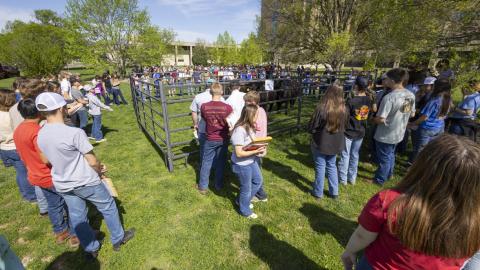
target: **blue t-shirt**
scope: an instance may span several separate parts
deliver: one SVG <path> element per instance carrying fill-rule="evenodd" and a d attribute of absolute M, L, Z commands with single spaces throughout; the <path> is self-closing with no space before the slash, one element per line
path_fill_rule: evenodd
<path fill-rule="evenodd" d="M 405 88 L 407 89 L 414 94 L 416 94 L 419 90 L 419 86 L 416 84 L 408 84 Z"/>
<path fill-rule="evenodd" d="M 462 109 L 463 110 L 472 110 L 472 114 L 470 115 L 465 115 L 457 113 L 455 113 L 450 117 L 453 118 L 473 119 L 471 120 L 476 119 L 477 113 L 480 108 L 480 93 L 475 93 L 473 94 L 465 97 L 463 101 L 459 104 L 458 108 Z"/>
<path fill-rule="evenodd" d="M 423 115 L 428 116 L 426 120 L 420 124 L 420 128 L 430 130 L 439 130 L 444 128 L 444 118 L 440 118 L 438 117 L 441 109 L 442 103 L 442 97 L 435 97 L 429 101 L 421 111 L 420 114 Z"/>

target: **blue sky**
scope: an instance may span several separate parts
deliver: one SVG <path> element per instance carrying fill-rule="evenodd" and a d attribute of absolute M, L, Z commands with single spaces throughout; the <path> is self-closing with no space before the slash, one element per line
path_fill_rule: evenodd
<path fill-rule="evenodd" d="M 243 38 L 247 37 L 249 32 L 255 31 L 255 23 L 256 15 L 260 15 L 260 0 L 139 0 L 140 6 L 147 9 L 150 14 L 152 23 L 161 27 L 173 29 L 177 34 L 177 40 L 188 41 L 194 41 L 198 38 L 204 39 L 208 41 L 214 41 L 219 33 L 227 31 L 233 36 L 239 44 Z M 2 29 L 7 21 L 17 19 L 25 21 L 31 20 L 35 9 L 51 9 L 63 15 L 66 0 L 0 0 L 0 29 Z"/>

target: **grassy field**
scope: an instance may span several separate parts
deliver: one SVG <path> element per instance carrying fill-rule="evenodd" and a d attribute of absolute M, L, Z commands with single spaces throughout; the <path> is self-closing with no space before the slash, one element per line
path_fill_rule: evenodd
<path fill-rule="evenodd" d="M 40 217 L 35 205 L 22 201 L 15 183 L 13 168 L 1 168 L 0 173 L 0 234 L 5 235 L 13 249 L 29 269 L 293 269 L 341 269 L 340 256 L 349 237 L 356 225 L 356 219 L 365 202 L 380 189 L 361 180 L 370 178 L 375 168 L 368 163 L 361 162 L 357 185 L 341 187 L 339 200 L 325 199 L 319 202 L 315 200 L 308 194 L 314 177 L 313 163 L 310 151 L 308 133 L 293 133 L 275 137 L 263 165 L 263 174 L 269 202 L 255 204 L 255 212 L 260 216 L 256 221 L 248 220 L 237 214 L 234 199 L 238 191 L 238 182 L 232 173 L 230 167 L 226 170 L 226 189 L 218 193 L 211 192 L 206 196 L 199 195 L 194 187 L 198 170 L 197 156 L 192 157 L 187 166 L 177 165 L 173 174 L 168 172 L 163 161 L 148 139 L 138 128 L 132 106 L 114 107 L 114 112 L 104 112 L 104 132 L 108 141 L 94 147 L 96 154 L 109 168 L 109 175 L 113 180 L 120 194 L 118 204 L 126 228 L 134 227 L 138 230 L 136 237 L 118 252 L 114 252 L 109 241 L 109 233 L 100 215 L 90 210 L 92 226 L 107 234 L 97 262 L 85 263 L 81 251 L 55 244 L 48 219 Z M 403 168 L 398 165 L 395 179 L 386 186 L 392 186 L 401 176 Z M 130 97 L 128 86 L 124 83 L 121 88 L 129 101 Z"/>

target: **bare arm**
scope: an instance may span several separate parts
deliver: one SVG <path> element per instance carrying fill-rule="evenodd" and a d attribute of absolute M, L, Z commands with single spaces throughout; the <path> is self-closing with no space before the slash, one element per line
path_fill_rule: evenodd
<path fill-rule="evenodd" d="M 237 145 L 236 147 L 235 145 L 235 153 L 238 158 L 244 158 L 252 156 L 261 154 L 265 152 L 266 148 L 267 147 L 261 147 L 255 150 L 249 151 L 244 151 L 242 146 Z"/>
<path fill-rule="evenodd" d="M 415 125 L 419 125 L 425 121 L 427 120 L 428 116 L 424 115 L 421 115 L 416 121 L 411 124 Z"/>
<path fill-rule="evenodd" d="M 50 163 L 46 157 L 41 151 L 39 154 L 41 160 L 44 164 L 48 164 Z"/>
<path fill-rule="evenodd" d="M 385 122 L 385 118 L 379 117 L 374 117 L 373 120 L 374 123 L 377 124 L 384 124 Z"/>
<path fill-rule="evenodd" d="M 97 158 L 92 150 L 84 155 L 84 157 L 89 165 L 99 174 L 103 173 L 102 172 L 102 168 L 101 164 Z"/>
<path fill-rule="evenodd" d="M 377 237 L 378 233 L 368 231 L 361 225 L 359 225 L 351 236 L 347 245 L 344 252 L 341 257 L 345 270 L 352 270 L 354 265 L 356 264 L 356 256 L 358 252 L 364 249 L 372 243 Z"/>
<path fill-rule="evenodd" d="M 198 116 L 197 112 L 193 112 L 193 110 L 191 113 L 193 125 L 195 129 L 198 129 Z"/>

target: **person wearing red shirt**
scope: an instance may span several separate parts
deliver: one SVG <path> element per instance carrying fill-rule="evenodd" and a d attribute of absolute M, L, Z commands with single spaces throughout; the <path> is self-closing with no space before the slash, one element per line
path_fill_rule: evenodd
<path fill-rule="evenodd" d="M 233 111 L 231 106 L 221 101 L 223 93 L 222 85 L 218 83 L 214 83 L 211 88 L 212 101 L 202 104 L 201 109 L 201 113 L 202 119 L 205 119 L 206 125 L 206 135 L 207 139 L 204 146 L 198 189 L 201 194 L 205 195 L 207 191 L 212 164 L 215 164 L 215 187 L 218 191 L 223 188 L 223 181 L 224 171 L 229 140 L 229 127 L 227 122 L 227 118 Z"/>
<path fill-rule="evenodd" d="M 351 237 L 341 258 L 346 269 L 352 269 L 356 262 L 358 252 L 365 249 L 364 255 L 357 264 L 356 270 L 372 269 L 389 270 L 427 269 L 434 270 L 449 270 L 460 269 L 466 260 L 474 255 L 480 248 L 480 217 L 479 213 L 480 197 L 480 146 L 464 138 L 451 135 L 442 135 L 428 144 L 402 180 L 395 188 L 382 191 L 371 198 L 358 218 L 359 225 Z"/>
<path fill-rule="evenodd" d="M 27 168 L 29 182 L 34 186 L 40 187 L 48 203 L 48 213 L 56 238 L 57 244 L 61 244 L 68 239 L 69 246 L 74 247 L 79 246 L 79 241 L 72 230 L 70 230 L 68 220 L 64 219 L 64 214 L 67 213 L 67 207 L 63 199 L 55 190 L 52 180 L 50 166 L 43 161 L 42 154 L 37 145 L 37 138 L 40 127 L 40 116 L 35 106 L 35 102 L 32 99 L 28 98 L 21 101 L 18 106 L 18 110 L 25 120 L 15 129 L 13 137 L 18 153 L 21 159 L 25 164 Z"/>

